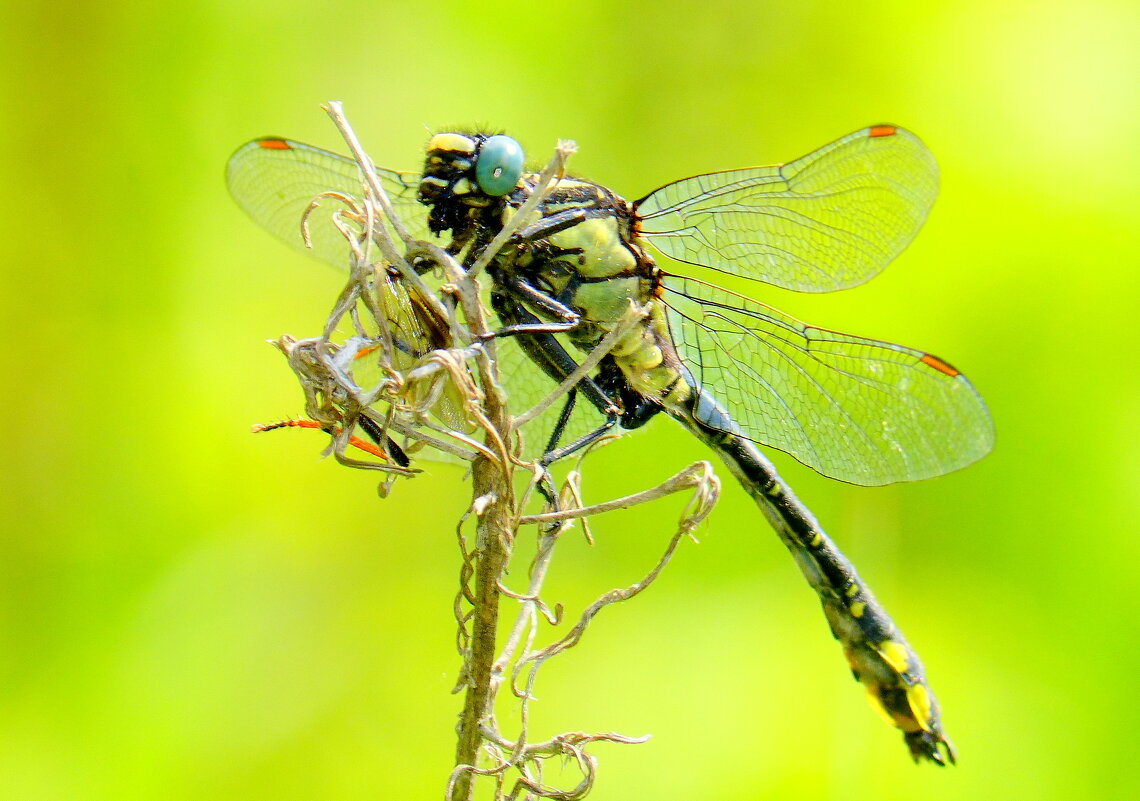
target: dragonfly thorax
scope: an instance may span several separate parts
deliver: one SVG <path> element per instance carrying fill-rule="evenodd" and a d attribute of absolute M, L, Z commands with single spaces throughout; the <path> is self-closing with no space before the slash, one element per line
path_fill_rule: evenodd
<path fill-rule="evenodd" d="M 580 353 L 591 353 L 627 314 L 632 303 L 653 308 L 649 317 L 627 331 L 613 345 L 606 362 L 617 370 L 611 377 L 619 382 L 612 387 L 624 398 L 638 396 L 659 404 L 678 387 L 679 362 L 669 342 L 662 308 L 651 302 L 657 293 L 662 274 L 633 231 L 633 212 L 629 202 L 604 186 L 580 179 L 563 178 L 553 187 L 529 218 L 522 222 L 522 240 L 499 253 L 491 263 L 491 274 L 499 288 L 499 314 L 512 318 L 502 304 L 519 304 L 537 319 L 556 321 L 562 318 L 537 298 L 510 288 L 523 284 L 576 315 L 574 326 L 565 332 L 565 339 Z M 523 175 L 521 187 L 509 196 L 502 212 L 502 224 L 509 222 L 534 189 L 539 176 Z M 674 393 L 678 401 L 684 393 Z"/>

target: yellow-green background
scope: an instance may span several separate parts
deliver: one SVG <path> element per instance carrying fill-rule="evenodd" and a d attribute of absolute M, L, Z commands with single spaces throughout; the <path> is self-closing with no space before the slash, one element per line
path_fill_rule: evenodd
<path fill-rule="evenodd" d="M 579 728 L 654 735 L 647 746 L 597 746 L 603 764 L 595 799 L 1087 799 L 1136 797 L 1137 642 L 1140 252 L 1140 8 L 1131 0 L 915 2 L 340 2 L 230 1 L 179 5 L 123 2 L 5 4 L 0 167 L 3 285 L 0 795 L 18 801 L 441 798 L 453 748 L 456 667 L 450 607 L 458 573 L 452 528 L 468 492 L 452 467 L 399 486 L 391 501 L 376 499 L 373 478 L 317 458 L 324 439 L 308 432 L 250 437 L 249 424 L 299 414 L 302 401 L 284 362 L 263 339 L 316 333 L 341 276 L 278 245 L 237 211 L 222 186 L 225 158 L 249 137 L 274 133 L 336 148 L 339 140 L 317 103 L 340 98 L 378 162 L 415 170 L 427 128 L 480 123 L 508 130 L 541 159 L 560 136 L 579 141 L 576 171 L 633 197 L 684 174 L 793 158 L 862 125 L 890 121 L 919 132 L 942 164 L 942 196 L 916 245 L 873 284 L 833 296 L 801 297 L 760 287 L 759 296 L 816 323 L 931 349 L 969 372 L 997 420 L 998 448 L 974 468 L 926 483 L 865 490 L 827 481 L 781 458 L 789 479 L 859 566 L 923 655 L 962 760 L 955 770 L 911 765 L 899 737 L 868 710 L 793 563 L 734 484 L 711 520 L 646 597 L 601 615 L 580 649 L 551 666 L 539 686 L 534 735 Z M 597 547 L 566 543 L 549 599 L 575 604 L 636 577 L 654 559 L 678 506 L 599 520 Z M 646 486 L 703 454 L 665 419 L 599 457 L 586 475 L 590 500 Z"/>

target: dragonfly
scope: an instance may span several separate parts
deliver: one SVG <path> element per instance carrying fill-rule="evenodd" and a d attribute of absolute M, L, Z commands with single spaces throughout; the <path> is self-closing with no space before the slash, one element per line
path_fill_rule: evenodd
<path fill-rule="evenodd" d="M 914 760 L 946 765 L 957 759 L 920 658 L 852 565 L 758 446 L 781 450 L 827 477 L 866 486 L 930 478 L 970 465 L 992 450 L 995 430 L 984 403 L 965 376 L 948 362 L 926 351 L 808 325 L 724 284 L 723 276 L 809 293 L 843 290 L 873 278 L 908 246 L 924 222 L 938 192 L 937 162 L 918 137 L 898 126 L 881 124 L 860 129 L 788 163 L 698 174 L 671 182 L 632 202 L 599 183 L 563 176 L 523 220 L 514 219 L 540 182 L 526 167 L 522 145 L 505 134 L 445 132 L 432 135 L 419 173 L 376 168 L 396 211 L 419 238 L 441 237 L 460 264 L 475 264 L 508 222 L 519 227 L 489 263 L 491 305 L 498 318 L 500 340 L 530 365 L 524 382 L 541 385 L 564 380 L 619 325 L 631 301 L 648 306 L 646 319 L 622 332 L 594 372 L 576 385 L 547 446 L 547 463 L 570 452 L 611 428 L 636 429 L 663 412 L 719 455 L 777 533 L 817 596 L 853 674 L 888 721 L 900 730 Z M 344 238 L 330 227 L 302 239 L 300 222 L 315 195 L 331 191 L 361 197 L 360 169 L 354 160 L 286 138 L 266 137 L 242 145 L 228 162 L 227 181 L 234 199 L 257 223 L 292 246 L 342 268 L 349 260 Z M 560 447 L 571 409 L 579 396 L 599 425 Z"/>

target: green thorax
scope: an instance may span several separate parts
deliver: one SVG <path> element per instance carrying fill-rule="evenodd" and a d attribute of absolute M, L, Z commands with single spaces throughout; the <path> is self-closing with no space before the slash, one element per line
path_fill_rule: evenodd
<path fill-rule="evenodd" d="M 572 343 L 585 350 L 591 349 L 624 314 L 631 300 L 643 303 L 652 296 L 657 274 L 656 266 L 632 235 L 629 202 L 604 187 L 582 180 L 564 179 L 557 184 L 542 203 L 523 223 L 523 227 L 558 219 L 580 212 L 584 218 L 544 238 L 503 250 L 494 264 L 503 274 L 517 276 L 582 315 L 582 324 L 570 336 Z M 500 225 L 507 224 L 530 195 L 536 176 L 527 175 L 502 209 Z"/>
<path fill-rule="evenodd" d="M 610 353 L 634 388 L 646 395 L 659 397 L 669 388 L 676 388 L 679 364 L 670 343 L 662 304 L 653 302 L 660 282 L 660 271 L 633 231 L 633 214 L 630 203 L 604 186 L 581 180 L 567 179 L 560 181 L 524 223 L 523 227 L 579 211 L 585 218 L 545 238 L 504 249 L 495 259 L 494 269 L 523 279 L 582 316 L 579 325 L 566 336 L 582 352 L 590 352 L 625 315 L 631 303 L 650 304 L 650 316 L 618 341 Z M 501 213 L 501 225 L 510 221 L 529 196 L 538 176 L 524 175 L 519 188 L 507 198 Z"/>

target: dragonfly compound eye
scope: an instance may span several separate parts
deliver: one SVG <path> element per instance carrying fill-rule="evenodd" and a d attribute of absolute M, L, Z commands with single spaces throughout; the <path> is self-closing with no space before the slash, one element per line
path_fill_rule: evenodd
<path fill-rule="evenodd" d="M 479 151 L 475 169 L 478 186 L 486 195 L 497 197 L 505 195 L 514 189 L 522 173 L 524 162 L 524 153 L 518 142 L 509 136 L 495 135 L 484 141 Z"/>

